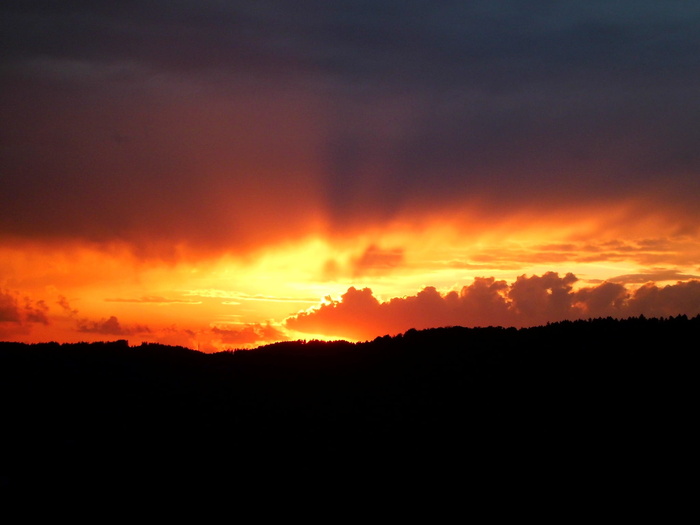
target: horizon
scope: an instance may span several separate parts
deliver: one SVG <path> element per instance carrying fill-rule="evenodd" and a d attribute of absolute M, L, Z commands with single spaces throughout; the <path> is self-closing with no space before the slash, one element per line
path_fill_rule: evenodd
<path fill-rule="evenodd" d="M 353 346 L 360 345 L 369 345 L 389 340 L 400 340 L 422 332 L 431 333 L 442 331 L 464 330 L 471 331 L 525 331 L 535 329 L 545 329 L 558 326 L 568 327 L 576 323 L 595 324 L 602 322 L 610 322 L 621 324 L 633 322 L 666 323 L 674 323 L 683 322 L 694 323 L 700 319 L 700 315 L 692 317 L 682 314 L 676 316 L 660 317 L 647 317 L 642 315 L 623 318 L 612 317 L 582 318 L 552 322 L 544 324 L 520 327 L 496 325 L 467 327 L 459 325 L 433 326 L 419 329 L 411 328 L 402 333 L 378 335 L 372 339 L 354 341 L 342 338 L 312 339 L 289 339 L 265 343 L 258 346 L 231 347 L 209 352 L 198 349 L 180 345 L 173 345 L 150 341 L 142 341 L 137 344 L 131 344 L 128 339 L 105 339 L 89 341 L 76 341 L 68 342 L 46 341 L 24 342 L 0 340 L 0 345 L 53 346 L 111 345 L 118 345 L 133 349 L 153 347 L 179 348 L 202 354 L 244 352 L 280 345 L 289 345 L 293 347 L 297 345 L 332 345 L 341 343 Z"/>

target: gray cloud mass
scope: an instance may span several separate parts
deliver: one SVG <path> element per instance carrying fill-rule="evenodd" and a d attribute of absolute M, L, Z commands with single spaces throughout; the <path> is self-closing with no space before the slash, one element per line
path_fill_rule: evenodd
<path fill-rule="evenodd" d="M 121 239 L 144 247 L 154 238 L 222 250 L 307 233 L 320 212 L 332 230 L 385 221 L 405 209 L 424 211 L 479 201 L 494 217 L 523 206 L 567 207 L 573 202 L 603 202 L 652 193 L 659 206 L 676 209 L 691 221 L 698 218 L 700 187 L 700 98 L 700 5 L 684 1 L 559 2 L 541 1 L 409 2 L 241 1 L 181 1 L 175 2 L 3 2 L 0 11 L 1 87 L 0 116 L 5 124 L 0 132 L 0 235 L 77 237 L 98 240 Z"/>

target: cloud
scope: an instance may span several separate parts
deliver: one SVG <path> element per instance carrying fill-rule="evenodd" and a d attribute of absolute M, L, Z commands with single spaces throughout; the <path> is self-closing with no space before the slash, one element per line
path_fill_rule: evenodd
<path fill-rule="evenodd" d="M 7 292 L 0 292 L 0 322 L 13 322 L 17 323 L 21 322 L 21 318 L 20 311 L 17 299 L 15 296 Z"/>
<path fill-rule="evenodd" d="M 404 262 L 405 252 L 404 248 L 392 248 L 388 249 L 382 248 L 375 244 L 370 244 L 365 247 L 363 251 L 357 255 L 351 256 L 344 260 L 333 258 L 326 260 L 322 269 L 322 277 L 327 280 L 332 280 L 344 277 L 356 278 L 360 277 L 385 275 L 390 273 L 401 266 Z"/>
<path fill-rule="evenodd" d="M 486 225 L 525 209 L 567 210 L 582 204 L 608 205 L 626 197 L 654 200 L 642 214 L 673 215 L 681 230 L 698 223 L 699 132 L 695 119 L 700 103 L 693 88 L 699 79 L 697 9 L 694 3 L 617 2 L 615 6 L 507 2 L 507 9 L 485 1 L 397 4 L 388 0 L 344 6 L 312 0 L 301 10 L 286 3 L 184 1 L 114 7 L 103 1 L 48 8 L 20 2 L 2 3 L 3 86 L 1 143 L 5 146 L 0 183 L 0 235 L 34 239 L 74 239 L 129 243 L 142 256 L 175 257 L 173 247 L 184 243 L 204 251 L 246 251 L 312 234 L 360 231 L 369 225 L 381 227 L 402 216 L 429 217 L 438 210 L 478 209 Z M 358 273 L 401 262 L 398 253 L 370 253 L 356 261 Z"/>
<path fill-rule="evenodd" d="M 194 289 L 186 291 L 184 295 L 189 296 L 208 298 L 233 299 L 230 301 L 222 301 L 222 304 L 231 304 L 236 305 L 242 303 L 238 301 L 270 302 L 277 303 L 316 303 L 318 298 L 304 297 L 296 297 L 258 294 L 250 294 L 238 291 L 214 289 Z"/>
<path fill-rule="evenodd" d="M 138 324 L 123 326 L 115 316 L 111 316 L 108 318 L 104 318 L 98 321 L 86 319 L 81 319 L 77 320 L 77 331 L 83 333 L 88 333 L 108 335 L 123 336 L 150 333 L 150 330 L 147 326 Z"/>
<path fill-rule="evenodd" d="M 381 274 L 392 270 L 403 262 L 404 254 L 403 250 L 399 248 L 391 249 L 382 249 L 375 245 L 369 245 L 366 249 L 359 257 L 353 259 L 351 262 L 354 277 L 370 274 Z"/>
<path fill-rule="evenodd" d="M 12 336 L 18 334 L 24 334 L 30 332 L 34 325 L 49 325 L 48 313 L 49 309 L 44 300 L 40 300 L 34 301 L 27 297 L 22 297 L 16 292 L 8 290 L 0 290 L 0 336 Z"/>
<path fill-rule="evenodd" d="M 686 282 L 679 282 L 673 285 L 668 285 L 660 287 L 652 283 L 648 283 L 637 289 L 629 300 L 627 308 L 631 315 L 644 315 L 648 317 L 657 317 L 674 316 L 680 314 L 685 314 L 689 316 L 700 315 L 700 281 L 693 280 Z"/>
<path fill-rule="evenodd" d="M 612 317 L 618 318 L 631 316 L 627 303 L 629 293 L 622 284 L 608 282 L 604 282 L 599 285 L 593 287 L 583 288 L 574 293 L 571 299 L 571 309 L 575 313 L 575 317 L 585 318 Z"/>
<path fill-rule="evenodd" d="M 514 313 L 520 324 L 531 325 L 543 324 L 548 321 L 569 318 L 571 314 L 571 294 L 573 285 L 578 279 L 572 273 L 568 273 L 562 278 L 555 272 L 548 272 L 541 276 L 521 276 L 509 287 L 508 296 L 510 303 L 510 310 Z"/>
<path fill-rule="evenodd" d="M 60 295 L 56 302 L 68 315 L 72 317 L 78 314 L 78 310 L 71 307 L 68 299 L 64 296 Z"/>
<path fill-rule="evenodd" d="M 573 290 L 578 277 L 570 273 L 562 276 L 555 272 L 548 272 L 540 276 L 520 276 L 512 283 L 492 278 L 476 278 L 473 283 L 457 292 L 440 293 L 433 287 L 427 287 L 414 296 L 398 297 L 381 303 L 368 287 L 361 290 L 352 287 L 340 298 L 286 319 L 286 327 L 300 332 L 319 333 L 361 340 L 381 335 L 399 333 L 412 328 L 425 328 L 456 325 L 469 326 L 531 326 L 569 319 L 605 317 L 610 316 L 620 318 L 642 315 L 650 316 L 700 315 L 700 281 L 679 282 L 662 288 L 650 283 L 630 293 L 621 283 L 605 282 L 599 285 Z"/>
<path fill-rule="evenodd" d="M 616 261 L 633 262 L 642 267 L 652 267 L 651 271 L 634 275 L 614 277 L 615 282 L 623 282 L 627 278 L 643 282 L 647 280 L 685 280 L 699 277 L 693 274 L 677 272 L 660 267 L 664 265 L 681 267 L 694 265 L 700 262 L 700 241 L 685 234 L 672 235 L 651 239 L 637 238 L 645 229 L 663 231 L 667 227 L 650 224 L 642 227 L 626 224 L 636 217 L 640 219 L 643 214 L 639 209 L 607 216 L 604 209 L 590 209 L 588 224 L 597 223 L 592 229 L 585 233 L 586 225 L 581 223 L 574 229 L 578 232 L 574 235 L 563 234 L 561 238 L 568 238 L 570 242 L 539 244 L 538 238 L 557 239 L 557 234 L 552 232 L 554 225 L 563 225 L 565 220 L 552 216 L 548 232 L 537 231 L 537 218 L 533 216 L 524 217 L 520 224 L 512 220 L 511 231 L 517 231 L 518 227 L 528 223 L 532 227 L 531 232 L 525 231 L 519 236 L 503 231 L 502 237 L 511 241 L 503 243 L 497 237 L 487 243 L 483 243 L 464 256 L 471 262 L 479 264 L 486 269 L 507 268 L 527 263 L 545 266 L 557 266 Z M 525 237 L 533 231 L 537 232 L 534 242 L 528 242 Z M 626 230 L 624 240 L 615 238 L 622 229 Z M 498 227 L 486 224 L 482 226 L 486 231 Z M 544 216 L 545 210 L 539 216 Z"/>
<path fill-rule="evenodd" d="M 654 271 L 634 274 L 628 274 L 612 277 L 606 280 L 610 281 L 608 282 L 627 284 L 640 284 L 652 281 L 667 281 L 671 280 L 676 281 L 695 279 L 700 279 L 700 275 L 688 274 L 684 274 L 676 270 L 666 269 L 659 269 Z"/>
<path fill-rule="evenodd" d="M 40 300 L 33 302 L 26 298 L 24 306 L 24 313 L 26 321 L 33 323 L 49 324 L 48 316 L 47 315 L 49 309 L 44 300 Z"/>
<path fill-rule="evenodd" d="M 105 299 L 106 302 L 135 303 L 165 304 L 201 304 L 201 301 L 197 301 L 178 299 L 173 299 L 157 296 L 141 296 L 143 297 L 130 299 L 131 298 L 119 298 Z"/>
<path fill-rule="evenodd" d="M 49 309 L 44 300 L 34 301 L 27 297 L 21 299 L 17 293 L 6 290 L 0 290 L 0 323 L 15 323 L 19 324 L 32 323 L 49 324 L 47 313 Z"/>
<path fill-rule="evenodd" d="M 288 336 L 284 332 L 268 323 L 264 324 L 258 323 L 248 323 L 239 327 L 228 326 L 224 327 L 212 327 L 211 332 L 225 345 L 231 345 L 238 348 L 249 347 L 272 342 L 287 340 Z"/>

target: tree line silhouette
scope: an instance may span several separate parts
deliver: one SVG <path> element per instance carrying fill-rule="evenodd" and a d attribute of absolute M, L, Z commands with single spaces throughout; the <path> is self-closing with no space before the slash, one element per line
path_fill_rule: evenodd
<path fill-rule="evenodd" d="M 191 349 L 150 343 L 131 347 L 126 340 L 96 343 L 58 344 L 0 343 L 0 381 L 4 429 L 2 484 L 9 487 L 106 481 L 128 477 L 133 482 L 178 480 L 183 472 L 196 472 L 203 477 L 219 469 L 229 470 L 242 480 L 273 471 L 290 473 L 314 467 L 336 472 L 362 465 L 401 465 L 405 468 L 443 464 L 480 466 L 531 461 L 534 456 L 554 466 L 556 457 L 570 465 L 598 464 L 605 457 L 632 469 L 652 466 L 658 445 L 675 454 L 671 441 L 682 443 L 690 434 L 700 317 L 679 316 L 660 319 L 634 318 L 560 322 L 532 328 L 454 327 L 414 330 L 361 343 L 309 341 L 280 342 L 253 349 L 205 354 Z"/>

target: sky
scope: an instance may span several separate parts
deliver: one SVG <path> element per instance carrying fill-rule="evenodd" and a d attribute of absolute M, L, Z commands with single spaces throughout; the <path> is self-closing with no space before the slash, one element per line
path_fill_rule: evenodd
<path fill-rule="evenodd" d="M 484 1 L 167 0 L 136 1 L 3 1 L 0 10 L 0 340 L 72 342 L 121 339 L 181 345 L 206 351 L 243 348 L 290 339 L 371 339 L 412 329 L 440 326 L 530 326 L 567 318 L 700 315 L 700 3 L 680 0 Z"/>

